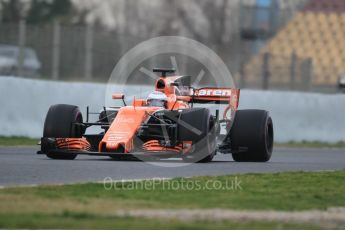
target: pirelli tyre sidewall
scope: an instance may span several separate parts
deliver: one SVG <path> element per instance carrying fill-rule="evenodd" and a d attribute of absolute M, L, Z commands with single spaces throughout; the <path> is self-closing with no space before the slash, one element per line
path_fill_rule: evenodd
<path fill-rule="evenodd" d="M 44 127 L 43 137 L 60 138 L 77 138 L 82 137 L 83 131 L 73 126 L 72 123 L 78 122 L 81 123 L 83 122 L 82 114 L 77 106 L 61 104 L 57 104 L 50 107 L 45 120 Z M 46 154 L 48 158 L 55 159 L 60 159 L 71 160 L 75 159 L 77 155 L 73 154 L 52 154 L 48 152 Z"/>
<path fill-rule="evenodd" d="M 266 162 L 270 160 L 272 153 L 273 149 L 274 135 L 273 124 L 272 120 L 267 111 L 259 110 L 240 110 L 236 112 L 236 116 L 232 127 L 230 133 L 230 138 L 232 154 L 234 160 L 240 162 Z"/>

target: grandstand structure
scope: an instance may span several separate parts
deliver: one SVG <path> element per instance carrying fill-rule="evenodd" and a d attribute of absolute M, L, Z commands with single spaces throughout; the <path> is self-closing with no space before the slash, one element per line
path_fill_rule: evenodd
<path fill-rule="evenodd" d="M 311 85 L 315 87 L 321 86 L 334 86 L 338 83 L 339 76 L 345 74 L 345 0 L 308 0 L 301 9 L 299 9 L 291 20 L 281 28 L 273 38 L 269 40 L 265 46 L 260 50 L 259 54 L 254 56 L 248 63 L 244 65 L 242 72 L 242 76 L 248 84 L 257 82 L 259 84 L 266 79 L 272 85 L 278 84 L 294 86 L 302 86 L 302 88 L 310 88 Z"/>

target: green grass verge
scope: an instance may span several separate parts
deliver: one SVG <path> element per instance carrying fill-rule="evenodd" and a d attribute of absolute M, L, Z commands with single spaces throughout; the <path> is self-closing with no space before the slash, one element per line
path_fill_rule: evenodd
<path fill-rule="evenodd" d="M 36 144 L 40 141 L 38 139 L 34 139 L 23 137 L 0 137 L 0 146 L 29 146 L 38 145 Z"/>
<path fill-rule="evenodd" d="M 297 148 L 345 148 L 345 142 L 330 143 L 322 142 L 311 142 L 304 141 L 300 142 L 296 142 L 280 143 L 275 143 L 275 147 L 280 147 Z"/>
<path fill-rule="evenodd" d="M 324 209 L 335 206 L 345 206 L 345 170 L 333 172 L 315 172 L 311 173 L 301 172 L 266 174 L 250 174 L 234 176 L 200 177 L 188 179 L 178 178 L 170 181 L 150 182 L 128 182 L 115 184 L 110 190 L 106 190 L 103 184 L 84 184 L 57 186 L 46 186 L 22 188 L 8 188 L 0 190 L 0 228 L 15 227 L 24 227 L 86 228 L 109 227 L 114 226 L 130 228 L 137 228 L 141 226 L 145 229 L 150 229 L 163 225 L 171 229 L 211 229 L 224 229 L 234 225 L 234 229 L 246 229 L 250 228 L 261 229 L 290 229 L 298 228 L 294 225 L 280 225 L 276 223 L 245 223 L 221 222 L 213 223 L 207 222 L 203 223 L 197 222 L 186 223 L 170 220 L 163 220 L 157 221 L 151 220 L 111 217 L 112 213 L 117 210 L 168 208 L 172 209 L 187 208 L 198 208 L 203 209 L 212 208 L 260 210 L 295 210 Z M 233 187 L 229 186 L 235 180 L 239 181 L 241 186 Z M 309 227 L 303 225 L 303 230 Z"/>
<path fill-rule="evenodd" d="M 250 229 L 265 230 L 294 230 L 298 229 L 309 230 L 318 230 L 323 228 L 313 225 L 280 223 L 274 222 L 253 222 L 243 221 L 239 222 L 227 221 L 220 221 L 216 222 L 210 221 L 189 221 L 167 220 L 148 219 L 124 217 L 106 217 L 99 215 L 90 215 L 82 213 L 74 213 L 64 212 L 66 213 L 55 215 L 43 215 L 39 214 L 31 215 L 4 215 L 0 217 L 4 219 L 0 221 L 0 228 L 28 228 L 51 229 L 124 229 L 128 230 L 133 229 L 135 230 L 140 229 L 144 230 L 151 229 L 184 230 L 205 230 L 209 229 L 222 230 L 226 230 L 230 229 L 237 230 L 246 230 Z"/>

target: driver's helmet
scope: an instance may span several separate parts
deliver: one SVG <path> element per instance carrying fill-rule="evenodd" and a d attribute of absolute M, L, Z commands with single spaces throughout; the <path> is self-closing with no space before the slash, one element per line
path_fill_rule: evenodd
<path fill-rule="evenodd" d="M 166 95 L 163 93 L 158 91 L 154 91 L 150 93 L 147 99 L 147 105 L 151 107 L 167 107 L 167 103 L 168 99 Z"/>

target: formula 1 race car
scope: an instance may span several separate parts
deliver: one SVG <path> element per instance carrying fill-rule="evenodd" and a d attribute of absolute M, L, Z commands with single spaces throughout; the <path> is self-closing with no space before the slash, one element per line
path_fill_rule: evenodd
<path fill-rule="evenodd" d="M 234 160 L 240 162 L 266 162 L 270 160 L 273 148 L 273 124 L 268 112 L 261 110 L 237 110 L 239 103 L 240 90 L 229 88 L 208 88 L 194 89 L 191 85 L 191 76 L 171 76 L 175 71 L 171 69 L 154 69 L 153 71 L 161 74 L 155 83 L 155 91 L 146 99 L 134 99 L 131 105 L 127 106 L 124 94 L 113 94 L 111 99 L 122 100 L 124 105 L 120 107 L 104 108 L 99 114 L 99 120 L 95 122 L 89 122 L 89 108 L 87 108 L 87 119 L 84 123 L 82 114 L 77 106 L 60 104 L 51 106 L 45 119 L 43 137 L 41 141 L 41 150 L 37 154 L 43 154 L 52 159 L 74 160 L 78 154 L 101 156 L 107 156 L 116 159 L 136 158 L 140 160 L 145 159 L 181 158 L 186 162 L 211 162 L 216 153 L 232 154 Z M 224 111 L 218 109 L 214 111 L 206 106 L 198 108 L 194 106 L 207 103 L 212 103 L 223 107 Z M 92 126 L 100 127 L 105 131 L 97 134 L 85 134 L 87 129 Z"/>

